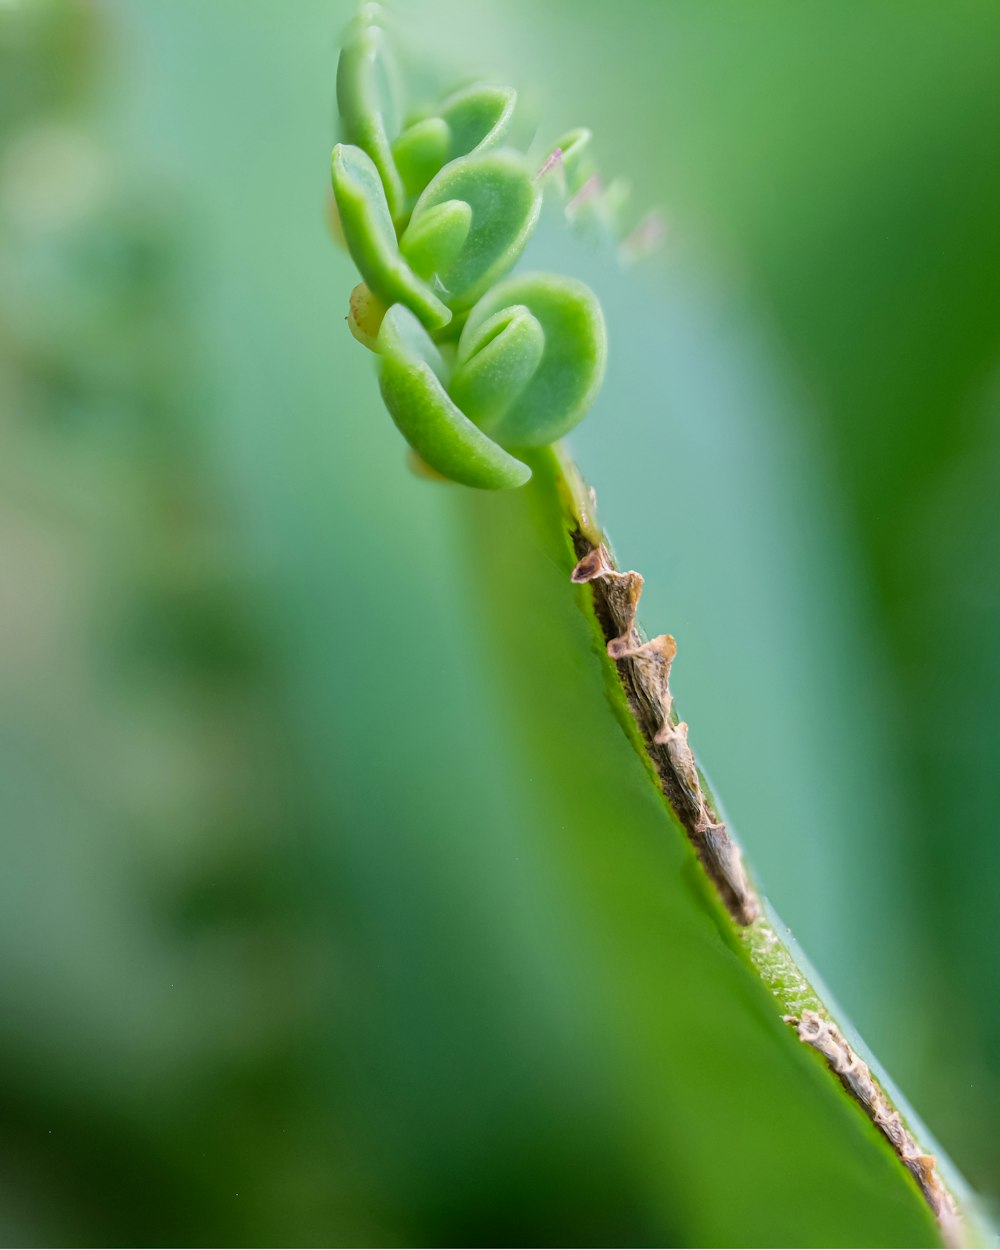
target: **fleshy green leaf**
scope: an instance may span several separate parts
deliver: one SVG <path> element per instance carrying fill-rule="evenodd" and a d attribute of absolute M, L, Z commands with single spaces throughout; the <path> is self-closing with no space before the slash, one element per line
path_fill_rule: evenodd
<path fill-rule="evenodd" d="M 451 131 L 446 121 L 437 115 L 419 120 L 404 131 L 392 146 L 393 157 L 407 193 L 414 196 L 419 194 L 431 179 L 450 158 L 451 140 Z"/>
<path fill-rule="evenodd" d="M 413 310 L 429 328 L 442 328 L 451 318 L 450 311 L 412 270 L 400 254 L 382 181 L 375 163 L 361 148 L 339 143 L 332 153 L 332 182 L 345 240 L 351 255 L 370 290 L 386 305 L 402 303 Z"/>
<path fill-rule="evenodd" d="M 537 220 L 541 199 L 523 158 L 514 152 L 498 151 L 476 154 L 450 163 L 432 180 L 419 199 L 400 245 L 405 256 L 413 252 L 420 276 L 431 281 L 443 300 L 454 312 L 467 309 L 518 261 Z M 449 201 L 464 201 L 471 210 L 471 227 L 457 255 L 449 256 L 447 247 L 437 256 L 423 246 L 416 248 L 413 239 L 422 238 L 422 218 L 439 205 Z"/>
<path fill-rule="evenodd" d="M 544 351 L 536 367 L 527 375 L 521 390 L 496 418 L 492 411 L 482 424 L 506 447 L 534 447 L 555 441 L 580 421 L 591 405 L 603 380 L 606 360 L 606 332 L 600 305 L 594 293 L 583 283 L 567 277 L 539 273 L 513 277 L 493 289 L 471 311 L 459 341 L 452 391 L 467 396 L 475 407 L 484 389 L 476 357 L 504 350 L 503 335 L 493 338 L 497 324 L 518 305 L 529 311 L 543 333 Z M 483 364 L 483 376 L 497 365 Z M 511 352 L 522 347 L 511 338 Z M 514 375 L 514 365 L 507 363 L 508 376 Z"/>
<path fill-rule="evenodd" d="M 413 222 L 405 234 L 401 246 L 407 260 L 417 273 L 433 274 L 438 268 L 450 265 L 458 255 L 469 234 L 472 223 L 472 209 L 464 200 L 447 200 L 429 209 Z"/>
<path fill-rule="evenodd" d="M 516 92 L 513 88 L 488 84 L 476 84 L 455 92 L 444 101 L 441 107 L 441 115 L 451 129 L 452 141 L 450 159 L 495 147 L 505 139 L 510 129 L 517 98 Z"/>
<path fill-rule="evenodd" d="M 477 83 L 454 92 L 443 101 L 433 114 L 416 122 L 405 130 L 393 146 L 393 154 L 408 194 L 418 195 L 427 185 L 433 176 L 448 163 L 469 154 L 493 148 L 504 140 L 510 128 L 516 102 L 516 92 L 510 87 Z"/>
<path fill-rule="evenodd" d="M 445 477 L 470 486 L 487 489 L 508 489 L 523 485 L 532 476 L 529 468 L 504 450 L 474 425 L 450 399 L 444 387 L 445 365 L 442 355 L 416 317 L 406 308 L 398 304 L 389 309 L 383 321 L 377 344 L 381 359 L 380 389 L 392 418 L 409 443 L 430 466 Z"/>
<path fill-rule="evenodd" d="M 402 181 L 394 161 L 389 138 L 386 114 L 391 107 L 393 69 L 386 44 L 385 33 L 378 24 L 380 13 L 378 5 L 368 4 L 351 26 L 344 40 L 337 71 L 337 99 L 345 141 L 360 148 L 368 154 L 379 173 L 391 218 L 396 220 L 403 211 L 405 197 Z"/>
<path fill-rule="evenodd" d="M 466 344 L 466 357 L 463 364 L 454 371 L 448 391 L 462 411 L 482 429 L 488 430 L 498 424 L 537 370 L 545 349 L 545 334 L 540 323 L 525 306 L 515 305 L 503 309 L 479 325 L 474 342 Z"/>

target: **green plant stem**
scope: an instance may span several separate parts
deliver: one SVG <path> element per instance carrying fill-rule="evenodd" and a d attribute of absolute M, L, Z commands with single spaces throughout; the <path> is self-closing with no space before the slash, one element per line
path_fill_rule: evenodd
<path fill-rule="evenodd" d="M 739 846 L 721 816 L 721 809 L 687 745 L 687 726 L 680 721 L 669 692 L 669 673 L 677 645 L 668 635 L 648 641 L 634 619 L 643 580 L 635 573 L 619 571 L 596 515 L 596 501 L 565 449 L 556 444 L 529 455 L 533 478 L 520 492 L 549 559 L 557 561 L 565 580 L 567 597 L 574 595 L 590 626 L 601 661 L 604 690 L 621 728 L 641 758 L 673 818 L 664 822 L 665 836 L 673 836 L 679 822 L 697 854 L 708 890 L 715 895 L 740 952 L 770 993 L 778 1013 L 829 1070 L 888 1143 L 933 1212 L 946 1245 L 991 1244 L 994 1239 L 970 1192 L 950 1164 L 927 1149 L 928 1135 L 885 1078 L 856 1036 L 837 1020 L 831 1000 L 800 953 L 783 936 L 787 931 L 744 869 Z"/>

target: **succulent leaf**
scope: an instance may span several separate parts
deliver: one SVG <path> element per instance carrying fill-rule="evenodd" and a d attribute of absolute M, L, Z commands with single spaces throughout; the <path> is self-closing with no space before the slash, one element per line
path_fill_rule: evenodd
<path fill-rule="evenodd" d="M 405 129 L 393 146 L 393 153 L 407 192 L 417 196 L 445 165 L 461 157 L 495 147 L 506 138 L 512 122 L 517 96 L 513 88 L 483 83 L 476 83 L 456 91 L 444 99 L 433 113 Z"/>
<path fill-rule="evenodd" d="M 451 313 L 426 283 L 415 274 L 400 253 L 382 181 L 375 163 L 360 147 L 339 143 L 332 153 L 332 181 L 342 229 L 351 255 L 368 287 L 386 306 L 402 302 L 413 310 L 429 328 L 438 329 L 450 322 Z"/>
<path fill-rule="evenodd" d="M 400 250 L 415 272 L 423 278 L 432 278 L 437 271 L 450 265 L 456 258 L 468 236 L 472 225 L 472 208 L 464 200 L 447 200 L 434 206 L 413 220 L 400 241 Z"/>
<path fill-rule="evenodd" d="M 545 349 L 545 333 L 539 320 L 522 304 L 503 309 L 477 326 L 478 330 L 466 344 L 464 362 L 454 369 L 448 392 L 465 414 L 486 432 L 492 433 L 537 370 Z"/>
<path fill-rule="evenodd" d="M 600 388 L 606 364 L 606 331 L 600 305 L 594 293 L 583 283 L 567 277 L 538 273 L 513 277 L 493 288 L 471 311 L 459 341 L 452 390 L 462 395 L 466 388 L 477 396 L 482 392 L 477 378 L 476 355 L 490 350 L 490 328 L 515 306 L 523 306 L 537 321 L 544 335 L 544 349 L 540 361 L 500 417 L 488 421 L 489 432 L 506 447 L 537 447 L 560 438 L 582 419 Z"/>
<path fill-rule="evenodd" d="M 360 148 L 368 154 L 379 173 L 392 220 L 397 219 L 404 209 L 404 187 L 394 161 L 388 133 L 389 125 L 386 115 L 391 109 L 393 71 L 384 32 L 378 22 L 380 11 L 377 5 L 366 5 L 345 36 L 338 64 L 337 77 L 337 100 L 345 141 Z"/>
<path fill-rule="evenodd" d="M 452 134 L 448 123 L 440 116 L 432 116 L 418 121 L 404 130 L 392 147 L 392 154 L 406 191 L 411 196 L 419 195 L 430 180 L 450 158 Z"/>
<path fill-rule="evenodd" d="M 421 218 L 446 201 L 464 201 L 471 209 L 471 226 L 461 248 L 453 257 L 443 253 L 430 273 L 424 253 L 424 276 L 432 280 L 443 301 L 455 312 L 467 309 L 517 262 L 537 221 L 541 196 L 529 173 L 524 158 L 514 152 L 500 150 L 476 154 L 451 162 L 434 177 L 418 200 L 401 244 L 405 254 L 411 245 L 411 237 L 423 228 Z"/>
<path fill-rule="evenodd" d="M 524 484 L 531 475 L 530 468 L 509 454 L 468 419 L 448 395 L 443 382 L 446 372 L 445 360 L 416 316 L 407 308 L 397 303 L 385 314 L 376 344 L 381 358 L 380 385 L 384 401 L 396 425 L 425 462 L 442 475 L 454 481 L 485 489 L 510 489 Z"/>
<path fill-rule="evenodd" d="M 505 139 L 510 129 L 517 98 L 516 90 L 509 87 L 480 83 L 458 90 L 448 97 L 441 105 L 441 115 L 450 127 L 452 134 L 451 160 L 470 153 L 495 147 Z"/>

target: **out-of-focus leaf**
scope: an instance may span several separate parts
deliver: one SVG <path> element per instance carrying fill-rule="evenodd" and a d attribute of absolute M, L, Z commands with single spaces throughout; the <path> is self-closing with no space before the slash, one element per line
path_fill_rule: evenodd
<path fill-rule="evenodd" d="M 377 4 L 366 3 L 345 34 L 337 72 L 337 100 L 346 142 L 358 146 L 367 153 L 378 171 L 391 215 L 395 218 L 402 212 L 404 196 L 402 181 L 393 159 L 388 128 L 391 122 L 385 115 L 391 108 L 395 72 L 385 34 L 380 24 L 381 10 Z"/>

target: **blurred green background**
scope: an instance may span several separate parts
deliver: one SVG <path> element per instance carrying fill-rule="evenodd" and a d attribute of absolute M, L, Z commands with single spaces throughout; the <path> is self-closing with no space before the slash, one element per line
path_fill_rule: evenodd
<path fill-rule="evenodd" d="M 560 863 L 535 861 L 553 810 L 544 767 L 528 768 L 502 661 L 480 636 L 460 492 L 411 477 L 365 356 L 343 325 L 353 268 L 328 237 L 325 216 L 337 41 L 351 8 L 340 1 L 6 0 L 0 9 L 0 770 L 5 832 L 0 891 L 0 1232 L 6 1244 L 363 1242 L 558 1239 L 576 1218 L 610 1241 L 663 1239 L 626 1173 L 637 1143 L 608 1140 L 616 1118 L 578 1096 L 593 1063 L 579 1022 L 599 1010 L 575 935 L 586 922 L 559 893 Z M 972 1184 L 987 1196 L 1000 1189 L 999 848 L 989 813 L 998 809 L 1000 378 L 1000 7 L 983 2 L 804 5 L 800 3 L 401 0 L 395 7 L 415 46 L 516 83 L 547 139 L 580 122 L 594 128 L 603 169 L 632 179 L 638 205 L 660 205 L 669 223 L 663 252 L 631 272 L 547 223 L 528 260 L 590 280 L 607 306 L 612 358 L 603 398 L 571 441 L 624 564 L 645 573 L 644 625 L 679 638 L 673 687 L 699 753 L 766 891 L 851 1018 Z M 568 1218 L 545 1198 L 555 1175 L 587 1177 L 589 1209 Z"/>

